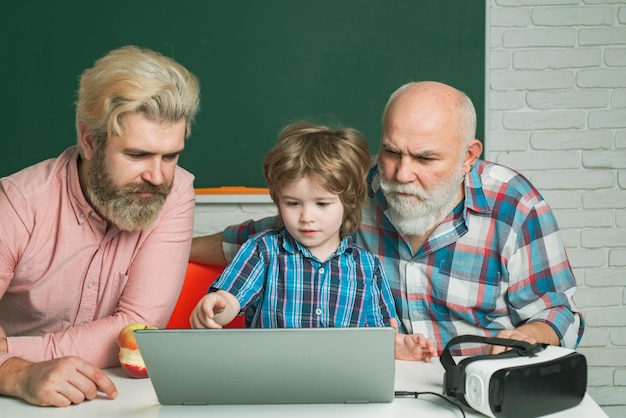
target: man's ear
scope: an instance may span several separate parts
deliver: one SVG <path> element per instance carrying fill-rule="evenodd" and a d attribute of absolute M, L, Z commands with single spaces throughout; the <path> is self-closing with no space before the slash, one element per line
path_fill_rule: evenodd
<path fill-rule="evenodd" d="M 82 155 L 85 160 L 90 160 L 94 158 L 97 138 L 89 128 L 86 123 L 81 121 L 77 124 L 78 137 L 82 150 Z"/>
<path fill-rule="evenodd" d="M 475 138 L 467 148 L 467 153 L 463 165 L 465 173 L 468 173 L 479 158 L 482 152 L 483 148 L 482 142 Z"/>

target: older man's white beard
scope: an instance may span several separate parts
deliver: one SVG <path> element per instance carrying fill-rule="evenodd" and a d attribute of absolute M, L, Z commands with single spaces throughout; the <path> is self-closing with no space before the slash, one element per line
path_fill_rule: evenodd
<path fill-rule="evenodd" d="M 389 206 L 386 214 L 399 232 L 404 235 L 411 235 L 422 236 L 441 222 L 456 205 L 459 189 L 459 185 L 464 180 L 460 173 L 456 173 L 428 194 L 413 185 L 386 181 L 381 172 L 380 181 L 381 188 Z M 412 196 L 400 195 L 398 193 L 407 194 Z"/>

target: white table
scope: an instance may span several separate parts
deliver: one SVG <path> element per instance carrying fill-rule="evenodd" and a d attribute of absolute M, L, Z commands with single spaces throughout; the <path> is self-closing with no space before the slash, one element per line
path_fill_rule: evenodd
<path fill-rule="evenodd" d="M 318 417 L 330 418 L 335 417 L 385 417 L 461 417 L 460 410 L 434 395 L 420 395 L 418 399 L 412 398 L 396 398 L 392 403 L 376 404 L 262 405 L 160 406 L 149 379 L 129 379 L 120 368 L 107 370 L 119 390 L 117 400 L 110 400 L 100 397 L 90 401 L 64 408 L 45 408 L 33 406 L 17 399 L 0 397 L 0 416 L 18 418 L 45 418 L 64 417 L 87 418 L 131 418 L 240 417 L 297 418 Z M 429 363 L 417 362 L 396 361 L 396 390 L 442 392 L 443 369 L 437 357 Z M 588 394 L 577 407 L 549 416 L 554 417 L 600 418 L 607 416 Z M 465 408 L 466 417 L 480 417 L 484 416 Z"/>

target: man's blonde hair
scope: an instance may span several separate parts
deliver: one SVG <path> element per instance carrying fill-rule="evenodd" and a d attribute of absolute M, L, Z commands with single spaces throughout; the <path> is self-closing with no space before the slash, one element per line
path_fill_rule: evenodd
<path fill-rule="evenodd" d="M 108 137 L 121 135 L 123 130 L 121 123 L 122 117 L 128 113 L 140 113 L 150 120 L 166 123 L 174 123 L 184 118 L 186 122 L 185 137 L 188 137 L 200 103 L 199 84 L 197 77 L 172 59 L 152 50 L 139 48 L 135 46 L 125 46 L 110 52 L 95 62 L 94 66 L 84 71 L 80 78 L 76 108 L 76 121 L 77 133 L 80 121 L 85 123 L 93 134 L 103 141 Z M 81 153 L 80 140 L 78 146 Z"/>

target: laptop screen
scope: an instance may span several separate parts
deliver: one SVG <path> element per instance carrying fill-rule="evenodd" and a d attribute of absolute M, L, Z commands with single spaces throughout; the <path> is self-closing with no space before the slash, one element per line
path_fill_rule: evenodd
<path fill-rule="evenodd" d="M 207 330 L 196 329 L 136 330 L 135 336 L 160 404 L 247 404 L 391 402 L 394 394 L 395 350 L 395 331 L 391 328 L 303 328 L 299 329 L 233 329 Z"/>

